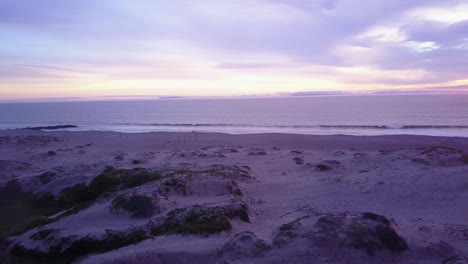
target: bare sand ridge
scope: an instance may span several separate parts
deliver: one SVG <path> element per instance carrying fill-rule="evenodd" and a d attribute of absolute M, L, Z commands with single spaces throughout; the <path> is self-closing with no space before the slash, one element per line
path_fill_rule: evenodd
<path fill-rule="evenodd" d="M 378 136 L 372 137 L 291 135 L 279 134 L 232 135 L 212 133 L 159 133 L 125 134 L 110 132 L 51 132 L 16 130 L 0 132 L 0 179 L 2 196 L 1 245 L 5 261 L 13 263 L 25 260 L 88 263 L 412 263 L 467 263 L 468 247 L 468 139 L 418 136 Z"/>

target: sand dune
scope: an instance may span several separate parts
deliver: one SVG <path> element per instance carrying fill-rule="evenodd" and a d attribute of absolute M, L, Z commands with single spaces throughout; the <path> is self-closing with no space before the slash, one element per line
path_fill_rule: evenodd
<path fill-rule="evenodd" d="M 82 263 L 428 263 L 467 263 L 468 249 L 468 139 L 414 136 L 382 136 L 370 137 L 269 134 L 240 135 L 189 133 L 160 133 L 124 134 L 109 132 L 49 132 L 19 130 L 0 132 L 0 177 L 2 201 L 2 246 L 6 260 L 12 263 L 25 259 L 47 262 L 53 260 Z"/>

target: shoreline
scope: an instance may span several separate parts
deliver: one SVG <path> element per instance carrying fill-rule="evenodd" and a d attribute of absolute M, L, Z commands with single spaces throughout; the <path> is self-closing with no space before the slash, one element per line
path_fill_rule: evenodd
<path fill-rule="evenodd" d="M 169 145 L 177 145 L 189 147 L 193 145 L 201 145 L 206 144 L 205 140 L 215 140 L 217 144 L 225 144 L 232 146 L 238 144 L 246 144 L 250 146 L 260 145 L 271 146 L 295 146 L 303 148 L 326 147 L 336 148 L 353 146 L 358 147 L 370 146 L 374 145 L 375 148 L 382 147 L 419 147 L 443 145 L 460 148 L 468 152 L 468 137 L 454 137 L 404 134 L 394 135 L 346 135 L 342 134 L 332 135 L 317 135 L 286 133 L 262 133 L 240 134 L 233 134 L 218 132 L 173 132 L 169 131 L 161 132 L 140 132 L 130 133 L 111 131 L 101 131 L 97 130 L 81 131 L 56 130 L 50 131 L 20 129 L 13 130 L 0 130 L 0 136 L 41 135 L 61 136 L 71 140 L 80 140 L 80 136 L 96 142 L 103 141 L 126 140 L 136 140 L 140 137 L 147 139 L 154 139 L 157 146 L 157 140 L 167 140 L 171 141 Z M 195 141 L 195 137 L 201 141 L 199 142 Z"/>
<path fill-rule="evenodd" d="M 261 126 L 225 124 L 123 124 L 112 126 L 106 125 L 96 126 L 63 124 L 59 125 L 40 125 L 36 124 L 36 126 L 29 126 L 25 125 L 13 128 L 2 128 L 0 131 L 29 130 L 48 131 L 59 131 L 80 132 L 99 131 L 123 133 L 133 134 L 146 133 L 186 133 L 194 131 L 201 133 L 222 133 L 234 135 L 269 134 L 323 135 L 376 136 L 404 135 L 427 136 L 450 137 L 459 137 L 468 138 L 468 126 L 464 125 L 456 125 L 452 126 L 444 125 L 340 125 L 294 126 Z"/>

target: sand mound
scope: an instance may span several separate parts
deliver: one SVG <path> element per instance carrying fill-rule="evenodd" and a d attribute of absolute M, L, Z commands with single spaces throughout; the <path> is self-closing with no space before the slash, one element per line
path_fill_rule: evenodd
<path fill-rule="evenodd" d="M 463 151 L 449 147 L 440 146 L 436 146 L 428 149 L 422 152 L 417 156 L 412 159 L 413 162 L 420 163 L 425 165 L 448 166 L 459 166 L 468 165 L 468 155 Z"/>

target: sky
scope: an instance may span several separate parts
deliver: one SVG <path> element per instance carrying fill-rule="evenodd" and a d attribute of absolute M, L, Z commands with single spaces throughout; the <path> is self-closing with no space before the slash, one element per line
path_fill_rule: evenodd
<path fill-rule="evenodd" d="M 244 96 L 331 93 L 384 93 L 404 92 L 468 93 L 468 0 L 262 0 L 166 0 L 137 0 L 86 0 L 74 1 L 52 0 L 0 0 L 0 100 L 21 100 L 43 98 L 83 98 L 169 96 Z"/>

